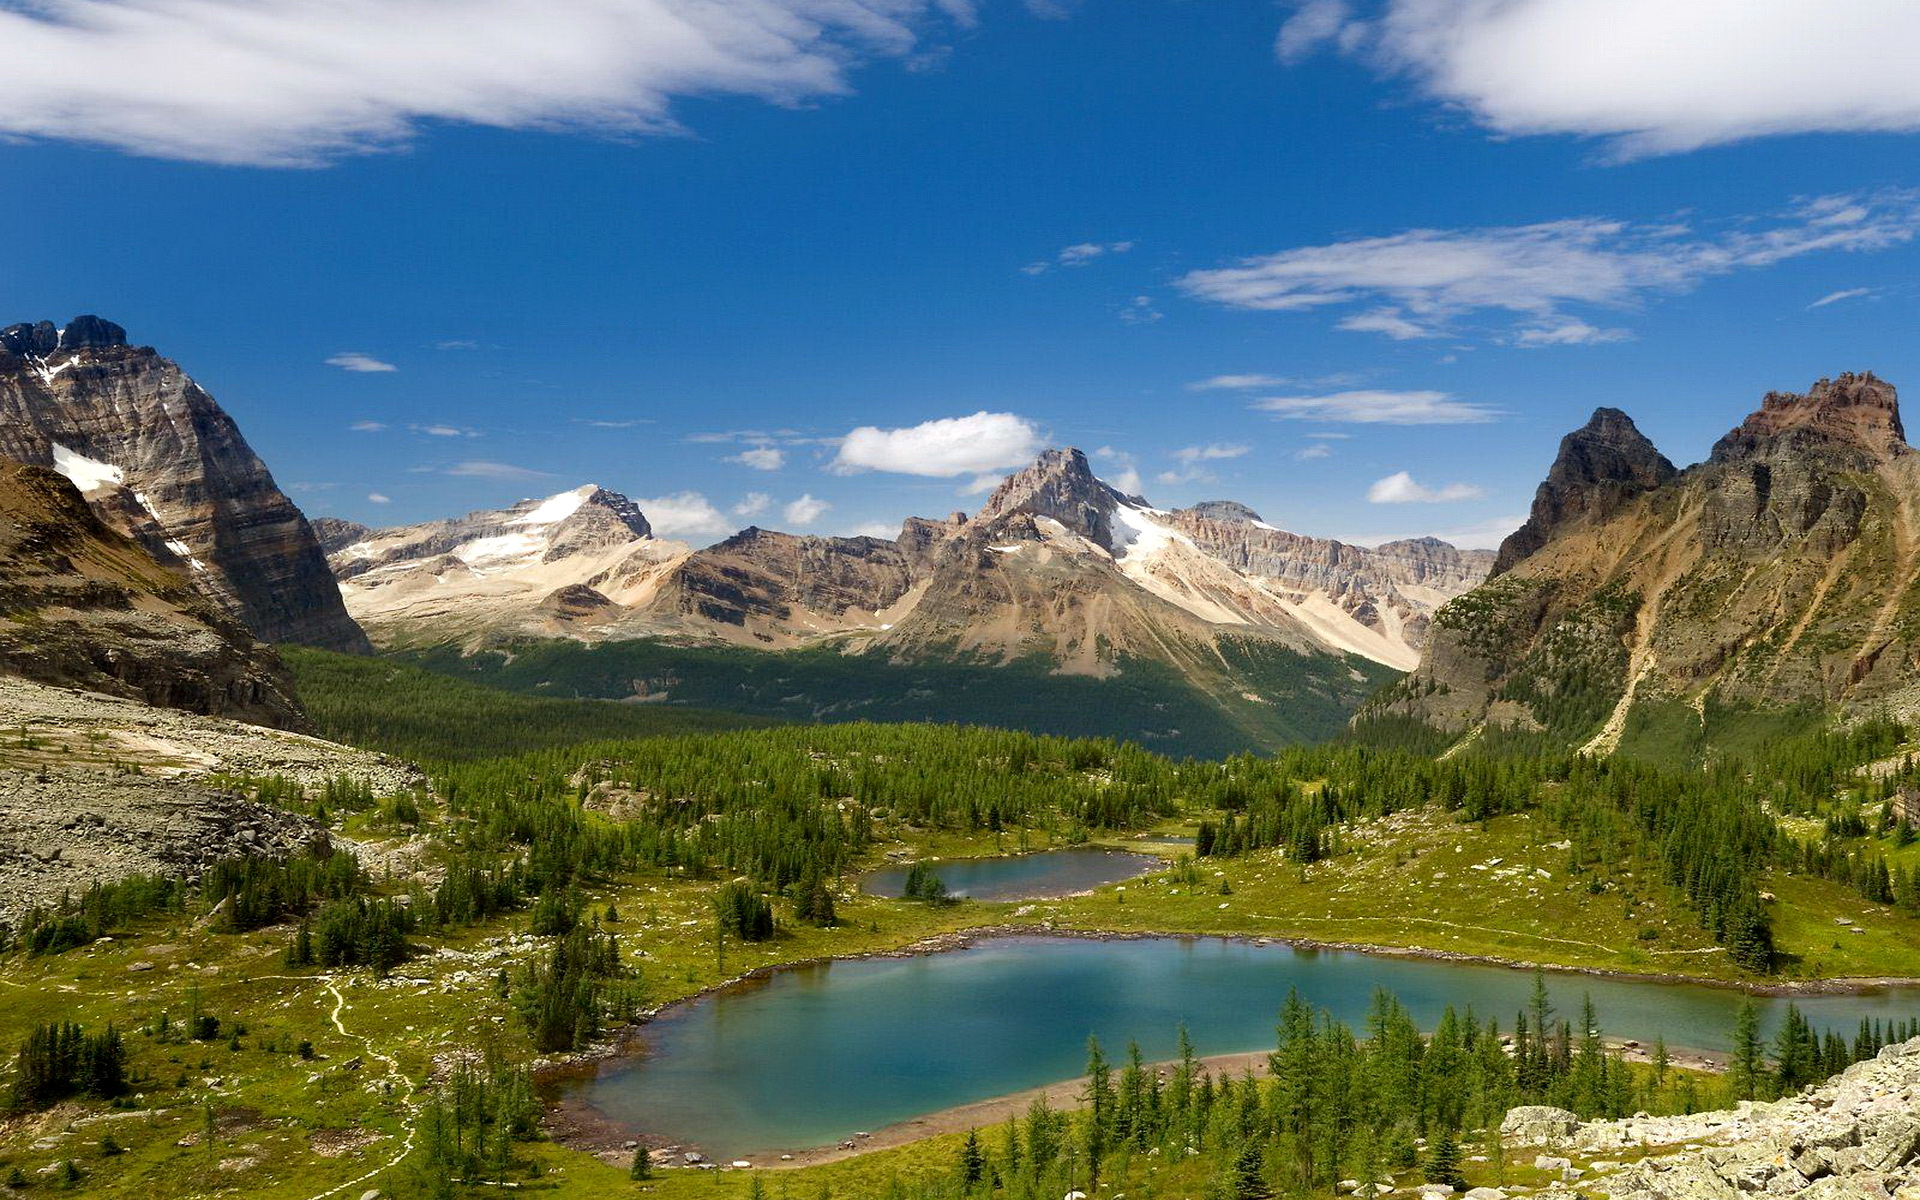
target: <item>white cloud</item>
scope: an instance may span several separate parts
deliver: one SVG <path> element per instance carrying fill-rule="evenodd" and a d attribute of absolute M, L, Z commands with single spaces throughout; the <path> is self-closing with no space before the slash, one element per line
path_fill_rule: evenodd
<path fill-rule="evenodd" d="M 1135 242 L 1128 240 L 1107 243 L 1085 242 L 1064 247 L 1053 258 L 1038 260 L 1021 268 L 1022 272 L 1031 275 L 1043 274 L 1056 267 L 1081 267 L 1109 254 L 1123 254 L 1134 248 Z"/>
<path fill-rule="evenodd" d="M 1500 135 L 1568 134 L 1604 138 L 1614 158 L 1666 154 L 1765 136 L 1815 132 L 1909 132 L 1920 130 L 1920 77 L 1910 67 L 1920 44 L 1920 7 L 1906 0 L 1747 0 L 1739 4 L 1664 0 L 1390 0 L 1378 21 L 1348 21 L 1337 4 L 1309 3 L 1283 28 L 1276 50 L 1284 61 L 1297 61 L 1324 44 L 1354 53 L 1384 72 L 1402 76 L 1432 97 L 1463 111 Z"/>
<path fill-rule="evenodd" d="M 870 537 L 886 540 L 894 540 L 900 532 L 900 525 L 877 520 L 858 523 L 849 529 L 845 535 L 851 537 Z"/>
<path fill-rule="evenodd" d="M 951 1 L 930 7 L 926 0 L 551 0 L 532 9 L 520 0 L 39 0 L 0 8 L 0 44 L 8 49 L 8 69 L 0 75 L 0 135 L 103 145 L 143 155 L 228 164 L 310 167 L 343 154 L 392 149 L 432 122 L 463 123 L 511 129 L 580 129 L 625 134 L 676 133 L 671 101 L 682 96 L 742 95 L 786 105 L 849 92 L 848 71 L 866 59 L 910 57 L 938 22 L 934 12 L 961 13 Z"/>
<path fill-rule="evenodd" d="M 1190 446 L 1174 451 L 1170 457 L 1184 464 L 1231 459 L 1242 457 L 1250 452 L 1251 447 L 1243 444 L 1213 443 L 1202 446 Z"/>
<path fill-rule="evenodd" d="M 1157 476 L 1157 482 L 1174 485 L 1213 480 L 1214 476 L 1200 464 L 1237 458 L 1247 455 L 1251 447 L 1241 444 L 1213 443 L 1202 446 L 1190 446 L 1175 451 L 1169 456 L 1182 465 L 1179 469 L 1164 471 Z"/>
<path fill-rule="evenodd" d="M 785 465 L 785 452 L 774 446 L 754 446 L 727 457 L 725 461 L 740 464 L 760 471 L 777 471 Z"/>
<path fill-rule="evenodd" d="M 369 502 L 380 505 L 384 505 L 390 503 L 391 498 L 383 493 L 375 492 L 370 492 L 366 498 Z"/>
<path fill-rule="evenodd" d="M 1306 0 L 1282 26 L 1276 38 L 1274 49 L 1276 57 L 1283 63 L 1290 65 L 1302 61 L 1330 42 L 1336 42 L 1346 31 L 1360 26 L 1350 20 L 1351 8 L 1343 0 Z"/>
<path fill-rule="evenodd" d="M 388 427 L 385 423 L 371 420 L 363 420 L 352 423 L 349 427 L 350 431 L 365 433 L 373 433 L 385 431 Z"/>
<path fill-rule="evenodd" d="M 810 493 L 786 504 L 783 510 L 784 520 L 790 525 L 806 526 L 812 524 L 833 507 L 830 502 L 814 497 Z"/>
<path fill-rule="evenodd" d="M 394 365 L 360 352 L 341 352 L 325 360 L 326 365 L 335 366 L 351 372 L 360 373 L 381 373 L 394 372 L 399 369 Z M 0 12 L 0 26 L 4 26 L 7 14 Z"/>
<path fill-rule="evenodd" d="M 1150 296 L 1137 295 L 1119 310 L 1120 319 L 1127 324 L 1149 324 L 1160 321 L 1165 314 L 1158 310 Z"/>
<path fill-rule="evenodd" d="M 1293 381 L 1287 377 L 1265 374 L 1249 373 L 1218 375 L 1186 385 L 1188 391 L 1229 390 L 1239 390 L 1257 388 L 1281 387 L 1290 385 Z"/>
<path fill-rule="evenodd" d="M 1021 465 L 1038 454 L 1045 440 L 1033 422 L 1014 414 L 981 411 L 968 416 L 938 419 L 903 428 L 886 429 L 870 426 L 853 429 L 843 439 L 829 469 L 842 475 L 871 470 L 929 477 L 951 477 L 998 470 Z"/>
<path fill-rule="evenodd" d="M 1094 451 L 1091 457 L 1095 462 L 1109 464 L 1109 468 L 1103 471 L 1100 477 L 1120 492 L 1130 495 L 1138 495 L 1142 489 L 1142 480 L 1134 454 L 1109 446 L 1101 446 Z"/>
<path fill-rule="evenodd" d="M 748 492 L 732 508 L 733 515 L 742 518 L 752 518 L 763 514 L 769 510 L 772 504 L 772 496 L 763 492 Z"/>
<path fill-rule="evenodd" d="M 441 423 L 433 424 L 414 424 L 407 427 L 413 432 L 429 436 L 446 438 L 469 437 L 481 437 L 480 432 L 470 428 Z"/>
<path fill-rule="evenodd" d="M 1444 503 L 1475 499 L 1484 495 L 1484 490 L 1476 485 L 1455 483 L 1433 488 L 1420 484 L 1405 470 L 1376 481 L 1368 490 L 1367 500 L 1375 504 Z"/>
<path fill-rule="evenodd" d="M 1318 395 L 1270 397 L 1256 400 L 1251 407 L 1274 414 L 1281 419 L 1361 424 L 1422 425 L 1471 424 L 1494 421 L 1501 413 L 1490 406 L 1459 400 L 1447 392 L 1426 390 L 1403 391 L 1360 390 Z M 1329 434 L 1313 434 L 1316 438 L 1338 436 Z"/>
<path fill-rule="evenodd" d="M 451 339 L 435 342 L 435 349 L 443 351 L 466 351 L 478 349 L 478 342 L 468 339 Z"/>
<path fill-rule="evenodd" d="M 1293 457 L 1298 461 L 1311 461 L 1329 458 L 1332 454 L 1332 447 L 1324 442 L 1319 442 L 1295 451 Z"/>
<path fill-rule="evenodd" d="M 1821 252 L 1872 251 L 1909 243 L 1920 230 L 1920 191 L 1892 190 L 1866 195 L 1832 195 L 1797 200 L 1780 213 L 1704 231 L 1679 223 L 1641 223 L 1586 217 L 1528 225 L 1471 229 L 1425 229 L 1293 249 L 1246 259 L 1230 267 L 1191 271 L 1177 285 L 1193 297 L 1240 309 L 1291 312 L 1363 306 L 1338 320 L 1338 327 L 1404 339 L 1456 335 L 1463 320 L 1480 319 L 1493 339 L 1521 346 L 1588 344 L 1628 337 L 1625 330 L 1599 327 L 1569 312 L 1573 308 L 1628 309 L 1657 294 L 1684 292 L 1707 279 Z"/>
<path fill-rule="evenodd" d="M 443 469 L 441 473 L 451 476 L 489 479 L 501 481 L 520 481 L 551 478 L 551 473 L 498 462 L 478 460 L 462 462 Z"/>
<path fill-rule="evenodd" d="M 1807 306 L 1809 310 L 1827 306 L 1835 303 L 1867 296 L 1873 293 L 1873 288 L 1859 287 L 1831 292 L 1819 298 Z"/>
<path fill-rule="evenodd" d="M 712 504 L 703 494 L 690 490 L 652 498 L 636 498 L 635 502 L 656 532 L 671 537 L 725 536 L 735 531 L 733 523 Z"/>

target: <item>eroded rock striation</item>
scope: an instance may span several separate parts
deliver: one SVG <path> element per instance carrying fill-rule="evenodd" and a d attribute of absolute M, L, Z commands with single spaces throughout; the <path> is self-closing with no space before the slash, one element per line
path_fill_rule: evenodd
<path fill-rule="evenodd" d="M 68 479 L 47 468 L 0 461 L 0 673 L 121 696 L 151 704 L 285 728 L 302 728 L 305 724 L 278 656 L 197 589 L 184 567 L 160 563 L 144 547 L 106 526 Z"/>
<path fill-rule="evenodd" d="M 148 347 L 130 346 L 121 327 L 95 317 L 80 317 L 61 329 L 46 321 L 0 329 L 0 457 L 52 468 L 72 480 L 104 523 L 144 545 L 159 561 L 187 569 L 200 589 L 240 620 L 260 639 L 353 651 L 369 649 L 366 638 L 347 614 L 314 532 L 218 404 L 174 363 Z"/>

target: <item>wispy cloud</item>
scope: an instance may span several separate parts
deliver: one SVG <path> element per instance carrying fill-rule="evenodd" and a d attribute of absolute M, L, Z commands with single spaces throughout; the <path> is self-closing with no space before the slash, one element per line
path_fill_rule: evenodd
<path fill-rule="evenodd" d="M 1673 153 L 1760 137 L 1813 132 L 1911 132 L 1920 129 L 1920 77 L 1905 67 L 1920 39 L 1920 7 L 1900 0 L 1772 0 L 1735 6 L 1649 0 L 1389 0 L 1377 20 L 1354 20 L 1345 4 L 1316 0 L 1302 6 L 1282 28 L 1275 49 L 1283 62 L 1299 62 L 1321 47 L 1333 47 L 1416 87 L 1500 135 L 1567 134 L 1603 138 L 1613 159 Z"/>
<path fill-rule="evenodd" d="M 762 492 L 748 492 L 732 508 L 733 514 L 738 517 L 748 519 L 764 514 L 771 508 L 773 501 L 769 494 Z"/>
<path fill-rule="evenodd" d="M 1160 321 L 1165 315 L 1159 310 L 1150 296 L 1137 295 L 1119 309 L 1119 316 L 1122 321 L 1129 324 L 1149 324 Z"/>
<path fill-rule="evenodd" d="M 467 351 L 479 349 L 479 342 L 468 339 L 450 339 L 435 342 L 435 349 L 443 351 Z"/>
<path fill-rule="evenodd" d="M 444 438 L 474 438 L 482 436 L 481 432 L 472 428 L 442 423 L 432 423 L 430 424 L 410 424 L 408 427 L 410 431 L 421 435 Z"/>
<path fill-rule="evenodd" d="M 967 416 L 937 419 L 902 428 L 858 427 L 844 436 L 829 469 L 839 474 L 878 471 L 928 477 L 954 477 L 1020 466 L 1038 454 L 1045 441 L 1039 429 L 1029 419 L 1012 414 L 981 411 Z"/>
<path fill-rule="evenodd" d="M 227 164 L 313 166 L 340 156 L 402 146 L 426 123 L 449 122 L 505 128 L 651 134 L 677 132 L 674 97 L 740 94 L 786 105 L 849 92 L 849 70 L 872 58 L 906 59 L 965 6 L 914 0 L 730 0 L 723 4 L 652 0 L 546 0 L 534 21 L 519 0 L 68 0 L 39 0 L 0 8 L 0 43 L 9 49 L 9 67 L 0 74 L 0 135 L 103 145 L 143 155 Z"/>
<path fill-rule="evenodd" d="M 1156 478 L 1158 483 L 1173 485 L 1210 481 L 1215 477 L 1204 467 L 1205 463 L 1240 458 L 1250 452 L 1251 447 L 1243 444 L 1213 443 L 1205 445 L 1188 446 L 1172 452 L 1170 457 L 1180 464 L 1178 468 L 1161 472 Z"/>
<path fill-rule="evenodd" d="M 640 418 L 607 419 L 603 418 L 574 418 L 577 422 L 592 428 L 612 430 L 617 429 L 630 429 L 655 424 L 654 419 Z"/>
<path fill-rule="evenodd" d="M 1326 394 L 1268 397 L 1254 401 L 1252 407 L 1284 419 L 1359 424 L 1415 425 L 1477 424 L 1493 421 L 1502 415 L 1498 409 L 1482 404 L 1463 401 L 1446 392 L 1427 390 L 1400 391 L 1382 390 L 1359 390 Z M 1336 435 L 1316 434 L 1308 436 L 1327 437 Z"/>
<path fill-rule="evenodd" d="M 736 454 L 727 456 L 724 461 L 746 466 L 753 469 L 763 471 L 777 471 L 785 465 L 786 456 L 783 450 L 775 446 L 767 445 L 747 448 Z"/>
<path fill-rule="evenodd" d="M 1920 230 L 1920 191 L 1890 190 L 1867 195 L 1833 195 L 1801 199 L 1768 218 L 1731 223 L 1709 233 L 1681 223 L 1639 223 L 1599 218 L 1579 218 L 1530 225 L 1468 229 L 1426 229 L 1298 248 L 1246 259 L 1232 266 L 1190 272 L 1178 281 L 1179 288 L 1196 298 L 1235 308 L 1279 312 L 1347 310 L 1337 327 L 1403 339 L 1480 334 L 1520 347 L 1591 344 L 1629 337 L 1626 330 L 1594 324 L 1575 310 L 1584 308 L 1623 312 L 1656 295 L 1686 291 L 1709 278 L 1769 266 L 1814 253 L 1875 251 L 1909 243 Z"/>
<path fill-rule="evenodd" d="M 1094 462 L 1108 464 L 1102 473 L 1102 478 L 1122 493 L 1136 495 L 1140 493 L 1143 485 L 1135 456 L 1127 451 L 1110 446 L 1101 446 L 1090 455 Z"/>
<path fill-rule="evenodd" d="M 857 523 L 846 531 L 845 537 L 870 537 L 885 540 L 892 540 L 899 534 L 901 527 L 899 523 L 889 523 L 885 521 L 874 520 Z"/>
<path fill-rule="evenodd" d="M 1134 248 L 1135 243 L 1129 240 L 1105 243 L 1085 242 L 1064 247 L 1053 258 L 1033 261 L 1020 269 L 1027 275 L 1041 275 L 1059 266 L 1068 268 L 1085 266 L 1102 257 L 1112 254 L 1123 254 Z"/>
<path fill-rule="evenodd" d="M 391 502 L 390 496 L 377 492 L 369 492 L 366 498 L 368 502 L 379 505 L 384 505 Z"/>
<path fill-rule="evenodd" d="M 1408 471 L 1401 471 L 1381 479 L 1370 486 L 1367 495 L 1368 502 L 1376 504 L 1438 503 L 1455 502 L 1479 498 L 1485 494 L 1480 486 L 1463 483 L 1451 483 L 1438 488 L 1428 487 L 1417 482 Z"/>
<path fill-rule="evenodd" d="M 1294 451 L 1293 457 L 1298 461 L 1311 461 L 1325 459 L 1331 457 L 1333 452 L 1331 446 L 1324 442 L 1318 442 Z"/>
<path fill-rule="evenodd" d="M 384 431 L 388 429 L 388 425 L 382 422 L 370 420 L 363 420 L 352 423 L 349 427 L 350 431 L 364 433 L 375 433 Z"/>
<path fill-rule="evenodd" d="M 527 481 L 552 477 L 551 473 L 500 462 L 481 460 L 469 460 L 441 469 L 440 473 L 456 477 L 479 478 L 500 481 Z"/>
<path fill-rule="evenodd" d="M 1873 289 L 1865 287 L 1858 287 L 1835 291 L 1824 295 L 1807 306 L 1808 310 L 1816 309 L 1840 302 L 1872 295 Z"/>
<path fill-rule="evenodd" d="M 356 373 L 385 373 L 398 371 L 397 366 L 361 352 L 340 352 L 326 359 L 325 364 Z M 4 24 L 6 17 L 5 12 L 0 12 L 0 24 Z"/>

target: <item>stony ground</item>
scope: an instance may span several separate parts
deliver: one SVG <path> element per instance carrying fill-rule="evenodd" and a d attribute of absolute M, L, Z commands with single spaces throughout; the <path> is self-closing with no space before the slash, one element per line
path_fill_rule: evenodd
<path fill-rule="evenodd" d="M 136 872 L 192 877 L 218 859 L 240 854 L 287 854 L 326 836 L 324 828 L 303 817 L 243 798 L 230 783 L 231 778 L 283 775 L 310 789 L 335 776 L 347 776 L 383 795 L 406 791 L 419 781 L 417 770 L 397 760 L 300 735 L 151 707 L 102 695 L 0 678 L 0 922 L 14 922 L 25 909 Z"/>
<path fill-rule="evenodd" d="M 1615 1200 L 1732 1200 L 1757 1195 L 1826 1200 L 1920 1200 L 1920 1039 L 1887 1048 L 1877 1059 L 1857 1064 L 1822 1086 L 1773 1103 L 1742 1103 L 1737 1109 L 1679 1116 L 1579 1123 L 1570 1112 L 1526 1107 L 1511 1111 L 1502 1130 L 1511 1144 L 1539 1150 L 1532 1162 L 1536 1169 L 1556 1176 L 1537 1195 L 1605 1194 Z"/>

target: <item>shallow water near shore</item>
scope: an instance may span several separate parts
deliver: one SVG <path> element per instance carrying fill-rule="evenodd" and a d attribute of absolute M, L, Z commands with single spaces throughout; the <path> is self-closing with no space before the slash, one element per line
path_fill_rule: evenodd
<path fill-rule="evenodd" d="M 1066 896 L 1131 879 L 1165 867 L 1165 861 L 1153 854 L 1088 847 L 1073 847 L 1025 854 L 936 860 L 930 863 L 952 897 L 992 902 L 1006 902 Z M 903 896 L 910 867 L 902 865 L 874 870 L 861 877 L 861 890 L 876 895 L 895 898 Z"/>
<path fill-rule="evenodd" d="M 1066 1079 L 1082 1072 L 1090 1033 L 1117 1064 L 1135 1039 L 1148 1061 L 1172 1059 L 1182 1023 L 1201 1056 L 1271 1047 L 1278 1010 L 1291 986 L 1312 1005 L 1359 1029 L 1376 988 L 1387 988 L 1429 1029 L 1447 1004 L 1497 1017 L 1506 1032 L 1531 993 L 1531 972 L 1479 964 L 1393 957 L 1209 938 L 1095 939 L 1021 936 L 987 939 L 963 950 L 910 957 L 849 960 L 801 966 L 740 984 L 669 1012 L 640 1031 L 641 1053 L 603 1062 L 596 1077 L 563 1084 L 568 1101 L 618 1128 L 669 1138 L 720 1158 L 824 1145 L 920 1115 Z M 1703 1051 L 1725 1051 L 1741 993 L 1707 986 L 1548 973 L 1557 1014 L 1577 1020 L 1583 994 L 1591 994 L 1605 1034 Z M 1796 997 L 1814 1027 L 1852 1037 L 1861 1020 L 1920 1016 L 1920 987 Z M 1757 998 L 1768 1037 L 1786 1010 L 1786 998 Z"/>

